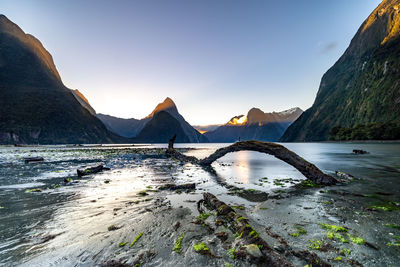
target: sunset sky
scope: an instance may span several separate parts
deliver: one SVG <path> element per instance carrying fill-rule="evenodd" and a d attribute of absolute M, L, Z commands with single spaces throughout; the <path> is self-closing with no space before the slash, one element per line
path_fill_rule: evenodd
<path fill-rule="evenodd" d="M 340 57 L 363 21 L 381 1 L 375 0 L 338 0 L 332 1 L 310 0 L 299 1 L 217 0 L 187 0 L 109 1 L 89 0 L 85 1 L 23 0 L 0 0 L 0 11 L 25 31 L 37 37 L 51 54 L 66 86 L 72 89 L 79 89 L 88 99 L 97 112 L 125 118 L 142 118 L 149 114 L 156 105 L 168 96 L 174 100 L 181 114 L 192 124 L 226 123 L 233 116 L 243 114 L 254 106 L 266 111 L 279 111 L 297 106 L 305 110 L 312 105 L 323 73 Z"/>

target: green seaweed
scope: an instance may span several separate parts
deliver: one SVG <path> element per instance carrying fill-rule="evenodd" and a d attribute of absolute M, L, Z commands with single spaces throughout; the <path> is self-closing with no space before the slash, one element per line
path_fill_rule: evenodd
<path fill-rule="evenodd" d="M 342 261 L 342 257 L 340 256 L 335 257 L 333 260 L 336 261 Z"/>
<path fill-rule="evenodd" d="M 332 225 L 324 223 L 319 223 L 320 226 L 324 229 L 331 230 L 337 232 L 346 232 L 349 231 L 345 228 L 340 226 Z"/>
<path fill-rule="evenodd" d="M 291 233 L 290 234 L 291 236 L 296 237 L 300 236 L 301 235 L 307 234 L 307 230 L 306 230 L 300 226 L 296 226 L 297 232 Z"/>
<path fill-rule="evenodd" d="M 197 219 L 201 220 L 205 220 L 210 216 L 214 214 L 209 213 L 200 213 L 197 217 Z"/>
<path fill-rule="evenodd" d="M 228 254 L 231 259 L 234 259 L 235 258 L 235 254 L 233 254 L 237 251 L 236 250 L 234 247 L 228 250 Z"/>
<path fill-rule="evenodd" d="M 119 247 L 123 247 L 129 242 L 121 242 L 120 244 L 119 242 Z"/>
<path fill-rule="evenodd" d="M 344 256 L 350 255 L 351 254 L 351 250 L 346 248 L 342 248 L 344 249 L 341 249 L 339 253 Z"/>
<path fill-rule="evenodd" d="M 326 234 L 327 238 L 331 239 L 335 239 L 338 240 L 343 243 L 348 243 L 348 240 L 346 239 L 339 233 L 331 231 L 328 231 Z"/>
<path fill-rule="evenodd" d="M 199 242 L 201 243 L 194 244 L 193 247 L 196 252 L 200 253 L 209 252 L 210 249 L 209 248 L 204 242 Z"/>
<path fill-rule="evenodd" d="M 236 209 L 245 210 L 245 207 L 240 205 L 238 206 L 232 206 L 233 209 Z"/>
<path fill-rule="evenodd" d="M 314 188 L 319 187 L 319 185 L 307 179 L 308 180 L 303 180 L 300 182 L 300 186 L 303 188 Z"/>
<path fill-rule="evenodd" d="M 255 237 L 255 238 L 259 236 L 259 233 L 257 231 L 253 230 L 249 233 L 250 236 Z"/>
<path fill-rule="evenodd" d="M 349 234 L 347 234 L 347 235 L 351 241 L 353 243 L 357 244 L 361 244 L 361 245 L 365 243 L 365 240 L 362 238 L 361 237 Z"/>
<path fill-rule="evenodd" d="M 182 233 L 177 240 L 173 249 L 173 251 L 174 251 L 180 254 L 181 252 L 181 246 L 185 233 Z"/>
<path fill-rule="evenodd" d="M 25 193 L 36 192 L 41 192 L 43 191 L 39 188 L 35 188 L 33 189 L 29 189 L 25 191 Z"/>
<path fill-rule="evenodd" d="M 309 240 L 310 243 L 309 248 L 312 249 L 317 250 L 321 249 L 322 243 L 322 241 L 314 239 L 313 240 Z"/>
<path fill-rule="evenodd" d="M 129 247 L 130 249 L 133 245 L 134 246 L 135 243 L 142 237 L 143 233 L 141 231 L 132 242 Z"/>
<path fill-rule="evenodd" d="M 392 246 L 396 247 L 400 247 L 400 241 L 395 241 L 393 242 L 388 242 L 386 245 L 389 247 L 394 247 Z"/>
<path fill-rule="evenodd" d="M 237 222 L 245 219 L 246 218 L 242 216 L 238 218 L 237 217 L 236 222 Z"/>

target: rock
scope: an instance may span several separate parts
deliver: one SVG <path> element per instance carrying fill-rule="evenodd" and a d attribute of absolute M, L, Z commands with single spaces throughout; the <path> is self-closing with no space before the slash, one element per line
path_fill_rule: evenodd
<path fill-rule="evenodd" d="M 218 238 L 222 241 L 226 241 L 228 238 L 228 234 L 225 232 L 217 232 L 219 233 L 215 233 L 215 236 Z"/>
<path fill-rule="evenodd" d="M 257 258 L 262 257 L 263 255 L 260 250 L 258 246 L 254 244 L 250 244 L 246 246 L 246 252 L 250 255 Z"/>
<path fill-rule="evenodd" d="M 353 149 L 353 153 L 358 155 L 361 154 L 368 154 L 370 153 L 364 150 L 357 149 Z"/>

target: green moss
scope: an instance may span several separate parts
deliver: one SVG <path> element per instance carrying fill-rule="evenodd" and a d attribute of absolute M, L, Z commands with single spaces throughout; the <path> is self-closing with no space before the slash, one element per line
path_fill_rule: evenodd
<path fill-rule="evenodd" d="M 237 222 L 245 219 L 246 218 L 242 216 L 238 218 L 237 217 L 236 222 Z"/>
<path fill-rule="evenodd" d="M 36 189 L 29 189 L 25 191 L 26 193 L 35 192 L 42 192 L 42 190 L 38 188 L 34 188 Z"/>
<path fill-rule="evenodd" d="M 337 232 L 346 232 L 349 231 L 345 228 L 340 226 L 332 225 L 324 223 L 319 223 L 320 226 L 324 229 L 325 229 Z"/>
<path fill-rule="evenodd" d="M 362 238 L 358 236 L 347 234 L 347 235 L 351 241 L 352 242 L 357 244 L 361 244 L 361 245 L 365 243 L 365 240 Z"/>
<path fill-rule="evenodd" d="M 229 263 L 225 263 L 225 267 L 234 267 L 234 265 Z"/>
<path fill-rule="evenodd" d="M 142 237 L 143 233 L 141 231 L 132 242 L 129 247 L 130 249 L 133 245 L 134 246 L 135 243 Z"/>
<path fill-rule="evenodd" d="M 348 240 L 346 239 L 339 233 L 331 231 L 328 231 L 326 234 L 327 238 L 331 239 L 335 239 L 343 243 L 348 243 Z"/>
<path fill-rule="evenodd" d="M 297 232 L 293 233 L 290 233 L 291 236 L 296 237 L 300 236 L 301 235 L 307 234 L 307 230 L 306 230 L 300 226 L 296 226 Z"/>
<path fill-rule="evenodd" d="M 342 259 L 342 257 L 340 256 L 336 256 L 338 257 L 334 258 L 334 261 L 341 261 Z"/>
<path fill-rule="evenodd" d="M 259 233 L 257 231 L 253 230 L 249 233 L 250 236 L 255 237 L 255 238 L 259 236 Z"/>
<path fill-rule="evenodd" d="M 198 215 L 197 218 L 197 219 L 202 220 L 206 220 L 209 216 L 214 215 L 210 213 L 202 213 Z"/>
<path fill-rule="evenodd" d="M 123 247 L 129 242 L 121 242 L 120 244 L 119 242 L 119 247 Z"/>
<path fill-rule="evenodd" d="M 176 253 L 181 253 L 181 244 L 183 240 L 185 233 L 182 233 L 177 240 L 173 249 L 173 251 L 178 252 Z"/>
<path fill-rule="evenodd" d="M 304 188 L 314 188 L 319 187 L 319 185 L 307 179 L 308 180 L 302 180 L 300 183 L 301 187 Z"/>
<path fill-rule="evenodd" d="M 309 248 L 311 249 L 318 250 L 320 249 L 322 245 L 322 241 L 314 239 L 315 240 L 311 240 L 309 241 L 310 243 Z"/>
<path fill-rule="evenodd" d="M 228 254 L 231 259 L 234 259 L 235 258 L 235 254 L 233 254 L 237 251 L 236 250 L 234 247 L 228 250 Z"/>
<path fill-rule="evenodd" d="M 232 208 L 236 209 L 245 210 L 245 208 L 246 207 L 242 206 L 238 205 L 240 206 L 232 206 Z"/>
<path fill-rule="evenodd" d="M 209 252 L 210 249 L 209 248 L 205 243 L 201 242 L 200 243 L 194 244 L 193 247 L 196 252 L 200 253 Z"/>
<path fill-rule="evenodd" d="M 261 207 L 258 209 L 263 210 L 267 210 L 269 208 L 265 207 Z"/>
<path fill-rule="evenodd" d="M 331 205 L 334 204 L 330 201 L 324 201 L 323 203 L 326 204 Z"/>
<path fill-rule="evenodd" d="M 351 253 L 352 252 L 348 249 L 346 248 L 342 248 L 344 249 L 341 249 L 339 253 L 344 256 L 350 255 Z"/>
<path fill-rule="evenodd" d="M 393 211 L 400 210 L 400 208 L 396 202 L 388 202 L 382 205 L 373 205 L 369 207 L 371 209 L 385 211 Z"/>
<path fill-rule="evenodd" d="M 396 247 L 400 247 L 400 241 L 396 241 L 394 242 L 389 242 L 386 244 L 388 247 L 392 247 L 392 246 Z"/>

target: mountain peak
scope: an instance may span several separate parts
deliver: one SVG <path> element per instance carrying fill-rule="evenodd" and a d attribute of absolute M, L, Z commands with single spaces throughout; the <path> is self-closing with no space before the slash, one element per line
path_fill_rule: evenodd
<path fill-rule="evenodd" d="M 167 96 L 163 102 L 158 104 L 151 114 L 144 119 L 151 118 L 157 113 L 161 111 L 167 111 L 170 113 L 178 113 L 177 107 L 172 99 L 168 97 Z"/>

